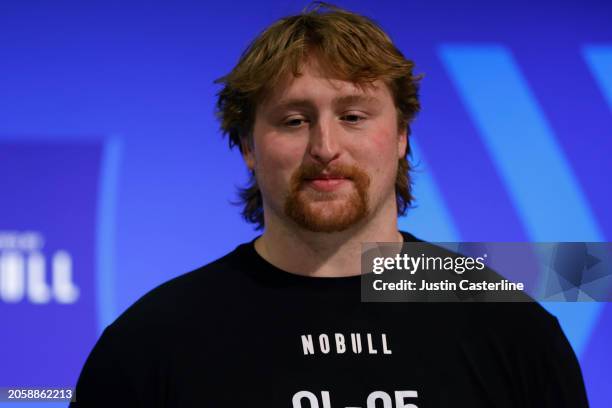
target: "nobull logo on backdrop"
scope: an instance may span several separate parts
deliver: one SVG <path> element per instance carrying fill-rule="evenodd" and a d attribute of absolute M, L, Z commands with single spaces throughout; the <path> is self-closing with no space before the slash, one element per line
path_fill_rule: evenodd
<path fill-rule="evenodd" d="M 50 252 L 45 250 L 45 240 L 42 233 L 29 231 L 0 231 L 0 302 L 13 303 L 26 301 L 35 304 L 46 304 L 52 302 L 63 304 L 72 304 L 78 300 L 80 293 L 79 288 L 73 283 L 73 259 L 69 251 L 61 249 Z"/>
<path fill-rule="evenodd" d="M 0 314 L 2 322 L 0 356 L 0 384 L 21 387 L 48 386 L 61 387 L 74 385 L 83 362 L 96 339 L 98 321 L 97 260 L 99 224 L 105 219 L 100 216 L 100 194 L 102 182 L 104 142 L 93 140 L 89 142 L 0 142 L 0 172 L 3 176 L 0 197 Z"/>

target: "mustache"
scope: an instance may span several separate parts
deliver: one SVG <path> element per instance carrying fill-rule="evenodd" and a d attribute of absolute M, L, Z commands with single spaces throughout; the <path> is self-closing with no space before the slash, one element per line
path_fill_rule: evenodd
<path fill-rule="evenodd" d="M 323 177 L 336 178 L 341 178 L 354 179 L 362 173 L 359 169 L 354 166 L 346 165 L 325 166 L 317 163 L 311 163 L 300 166 L 294 175 L 294 180 L 299 181 Z"/>

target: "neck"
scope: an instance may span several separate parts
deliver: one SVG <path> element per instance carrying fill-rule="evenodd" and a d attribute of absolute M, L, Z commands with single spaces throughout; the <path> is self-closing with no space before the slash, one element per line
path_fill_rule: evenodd
<path fill-rule="evenodd" d="M 335 277 L 359 275 L 361 271 L 361 258 L 362 242 L 402 242 L 403 239 L 397 228 L 397 217 L 394 205 L 386 210 L 381 212 L 373 219 L 359 223 L 341 232 L 327 233 L 309 231 L 299 227 L 291 220 L 283 221 L 279 218 L 270 217 L 266 219 L 266 230 L 255 242 L 255 249 L 264 259 L 279 268 L 292 273 L 315 277 Z"/>

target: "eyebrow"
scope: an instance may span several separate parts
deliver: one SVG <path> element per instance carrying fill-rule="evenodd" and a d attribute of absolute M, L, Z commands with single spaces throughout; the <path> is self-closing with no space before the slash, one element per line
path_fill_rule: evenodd
<path fill-rule="evenodd" d="M 341 96 L 334 98 L 333 103 L 336 104 L 342 104 L 344 105 L 354 103 L 379 104 L 381 103 L 379 98 L 370 95 L 352 94 Z"/>
<path fill-rule="evenodd" d="M 373 104 L 377 106 L 381 103 L 380 99 L 369 95 L 351 94 L 335 97 L 332 101 L 332 105 L 347 105 L 357 103 Z M 288 99 L 279 101 L 278 103 L 273 105 L 275 109 L 288 109 L 295 108 L 312 107 L 312 101 L 305 99 L 295 98 L 297 99 Z"/>

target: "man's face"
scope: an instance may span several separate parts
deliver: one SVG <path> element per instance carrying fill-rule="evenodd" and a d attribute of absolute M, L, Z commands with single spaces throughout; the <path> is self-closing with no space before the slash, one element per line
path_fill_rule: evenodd
<path fill-rule="evenodd" d="M 373 218 L 384 209 L 395 212 L 395 183 L 398 161 L 405 154 L 406 136 L 397 127 L 397 112 L 389 88 L 381 81 L 375 81 L 372 86 L 360 87 L 348 81 L 330 78 L 319 66 L 316 59 L 310 59 L 302 67 L 300 77 L 290 76 L 281 81 L 257 107 L 253 131 L 253 146 L 244 153 L 247 165 L 254 170 L 263 200 L 266 226 L 274 218 L 284 221 L 290 220 L 305 229 L 317 232 L 331 232 L 340 231 Z"/>

